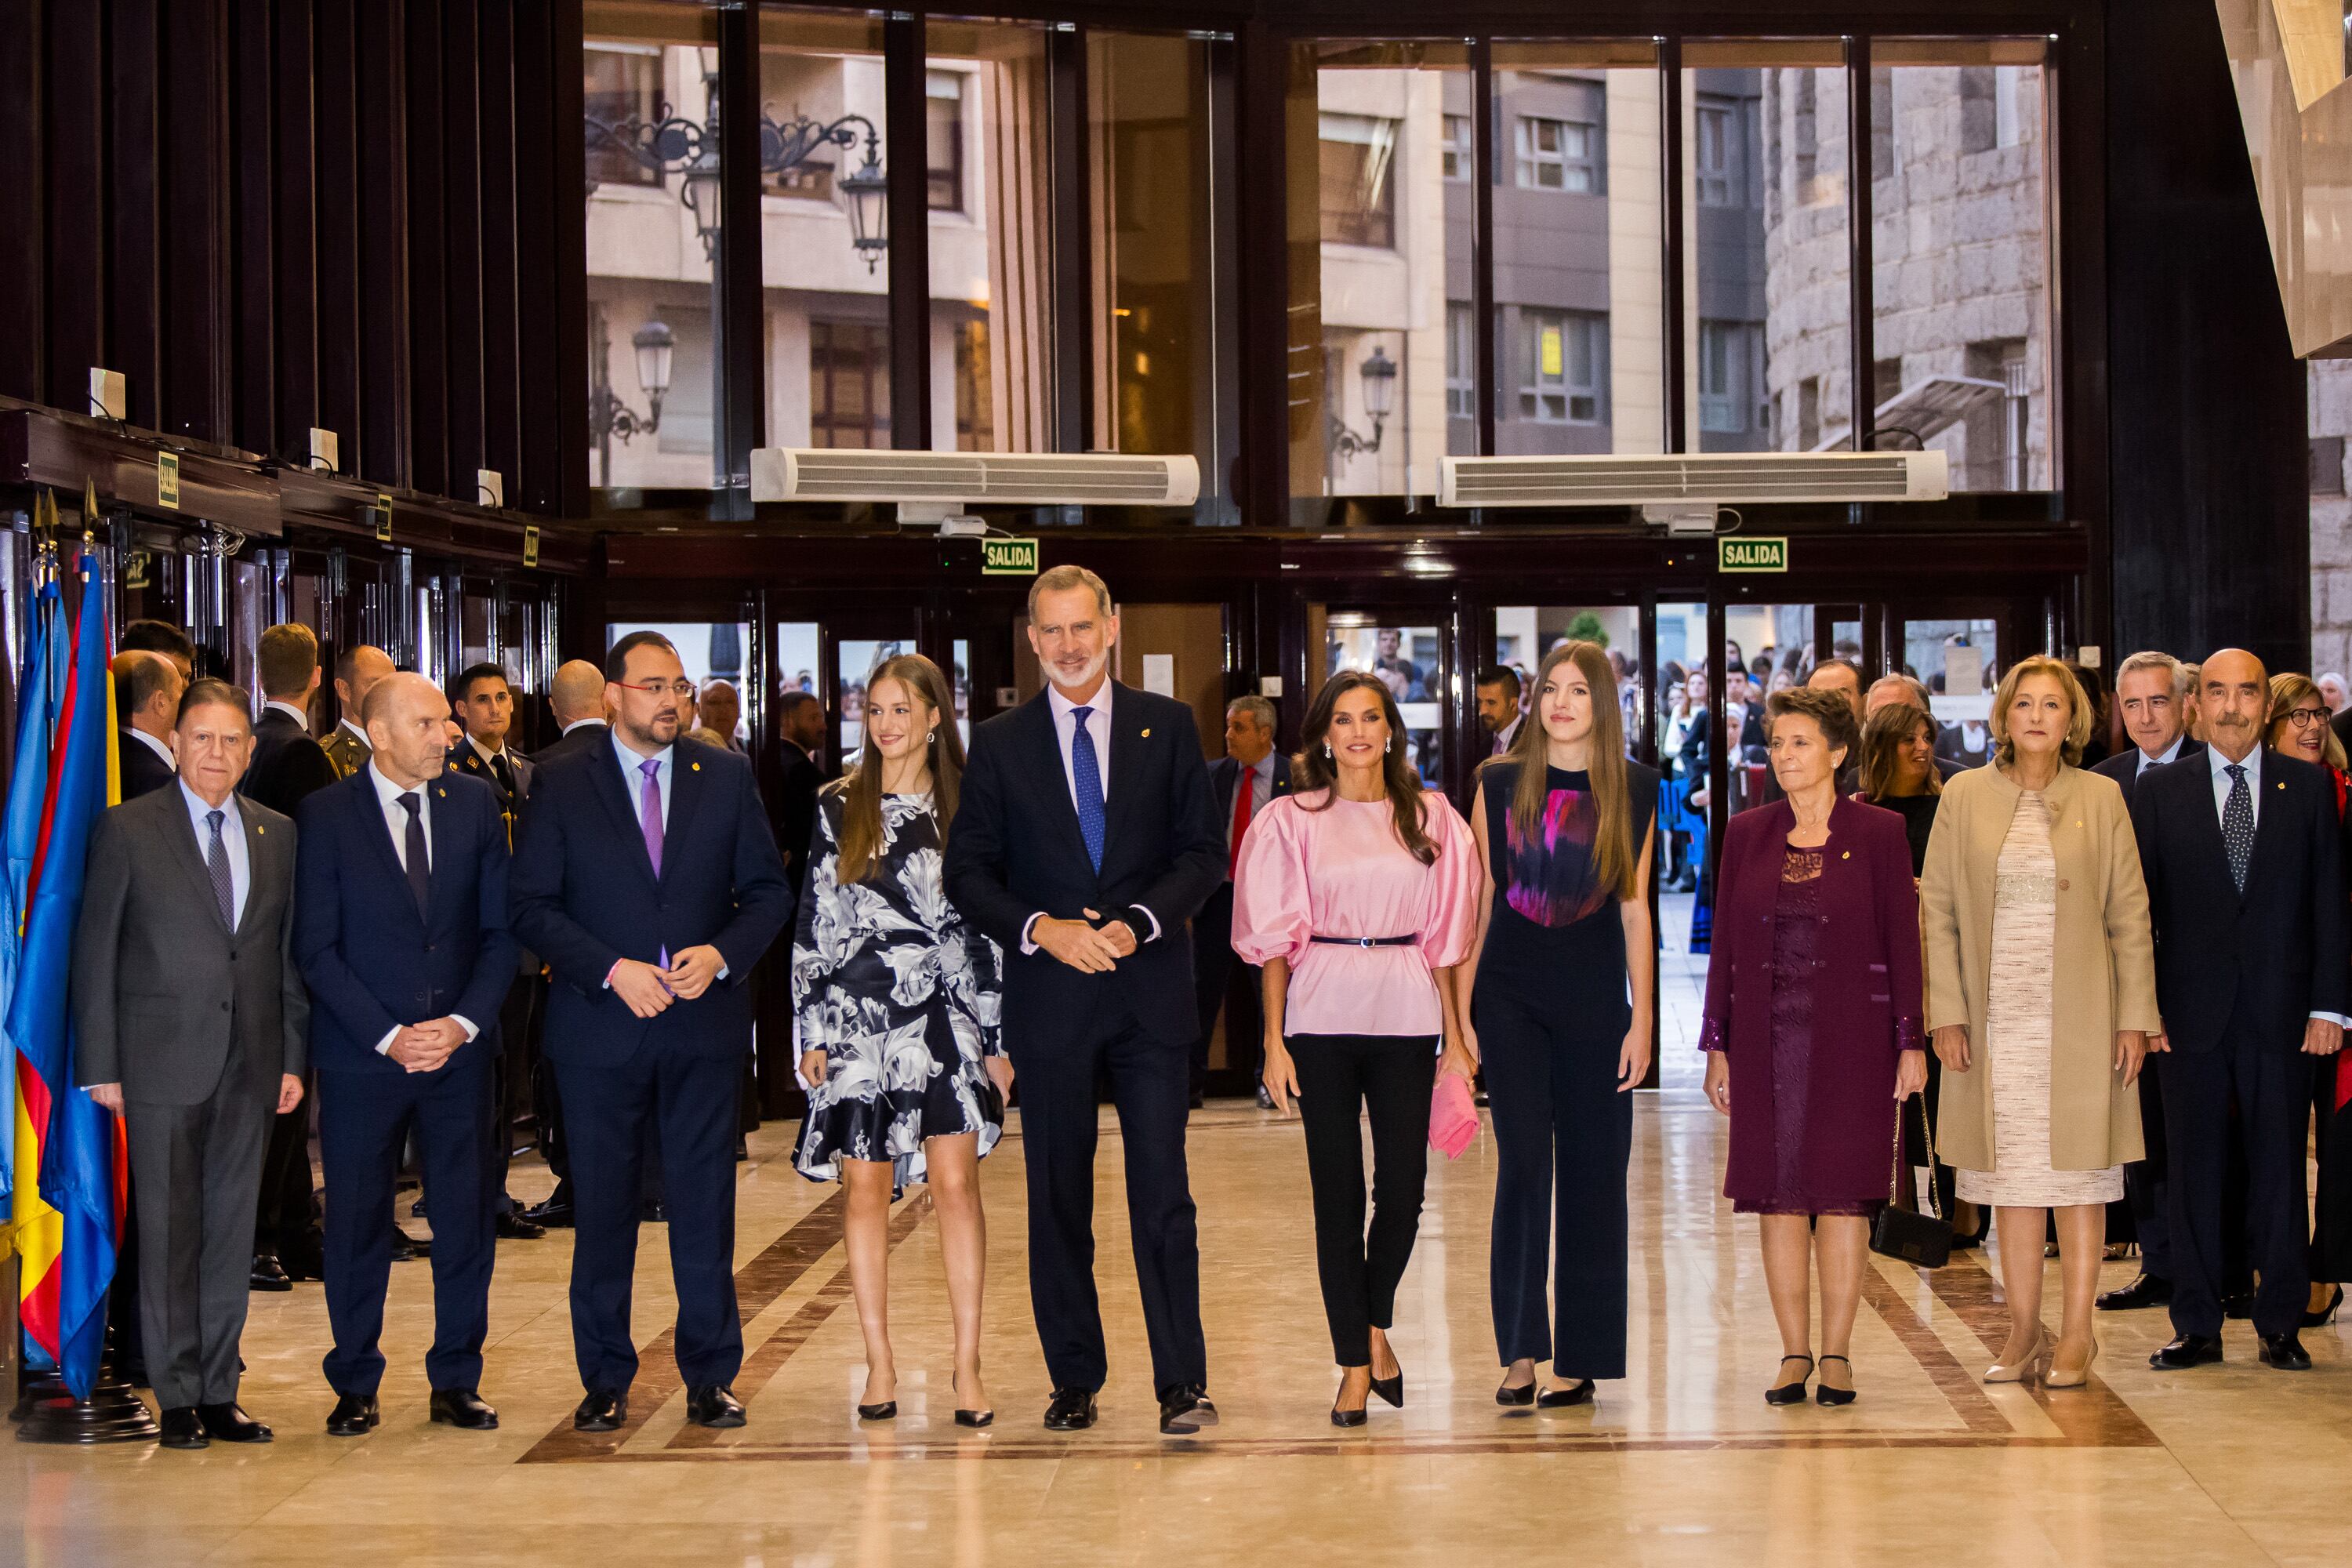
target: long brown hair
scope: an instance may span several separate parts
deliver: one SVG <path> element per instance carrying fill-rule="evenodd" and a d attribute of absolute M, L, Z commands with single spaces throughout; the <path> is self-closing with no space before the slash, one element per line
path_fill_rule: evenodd
<path fill-rule="evenodd" d="M 843 778 L 826 787 L 844 799 L 836 868 L 841 886 L 862 882 L 873 869 L 885 840 L 881 807 L 883 759 L 870 734 L 874 689 L 884 680 L 898 681 L 912 698 L 932 709 L 928 763 L 932 780 L 932 814 L 942 849 L 956 809 L 964 753 L 955 719 L 950 688 L 938 667 L 924 656 L 910 654 L 890 658 L 870 672 L 866 682 L 868 731 L 855 767 Z"/>
<path fill-rule="evenodd" d="M 1859 795 L 1866 801 L 1875 805 L 1886 797 L 1897 776 L 1897 751 L 1914 739 L 1921 726 L 1928 727 L 1932 742 L 1935 721 L 1928 711 L 1907 702 L 1891 703 L 1870 714 L 1862 730 Z M 1941 772 L 1930 763 L 1922 794 L 1934 796 L 1942 794 Z"/>
<path fill-rule="evenodd" d="M 1400 712 L 1388 686 L 1370 672 L 1349 671 L 1331 677 L 1318 692 L 1305 722 L 1302 753 L 1294 760 L 1294 794 L 1320 790 L 1328 792 L 1322 805 L 1301 809 L 1326 810 L 1337 797 L 1337 767 L 1328 749 L 1328 736 L 1338 700 L 1356 690 L 1369 690 L 1376 695 L 1391 738 L 1383 761 L 1382 775 L 1398 839 L 1423 866 L 1433 864 L 1439 851 L 1423 824 L 1423 784 L 1408 755 Z"/>
<path fill-rule="evenodd" d="M 1571 663 L 1588 683 L 1593 710 L 1586 765 L 1594 806 L 1595 834 L 1592 850 L 1595 882 L 1622 900 L 1635 896 L 1639 860 L 1631 821 L 1622 718 L 1615 671 L 1603 648 L 1591 641 L 1573 640 L 1556 646 L 1538 666 L 1528 717 L 1519 725 L 1509 750 L 1479 764 L 1481 773 L 1496 766 L 1514 766 L 1518 770 L 1508 812 L 1524 840 L 1538 841 L 1548 796 L 1549 736 L 1541 721 L 1542 695 L 1559 668 Z"/>

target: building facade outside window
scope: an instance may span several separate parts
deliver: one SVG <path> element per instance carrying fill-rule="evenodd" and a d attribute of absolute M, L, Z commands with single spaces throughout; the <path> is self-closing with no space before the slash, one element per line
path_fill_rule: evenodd
<path fill-rule="evenodd" d="M 1394 163 L 1396 121 L 1367 115 L 1327 112 L 1321 115 L 1320 182 L 1324 239 L 1330 242 L 1392 249 L 1395 242 L 1395 192 L 1391 177 Z"/>
<path fill-rule="evenodd" d="M 1523 116 L 1516 122 L 1517 184 L 1522 188 L 1591 194 L 1600 190 L 1599 156 L 1601 128 L 1597 122 Z"/>
<path fill-rule="evenodd" d="M 1606 318 L 1586 313 L 1523 310 L 1519 314 L 1523 369 L 1518 397 L 1520 416 L 1544 423 L 1598 424 L 1602 420 L 1607 334 Z"/>

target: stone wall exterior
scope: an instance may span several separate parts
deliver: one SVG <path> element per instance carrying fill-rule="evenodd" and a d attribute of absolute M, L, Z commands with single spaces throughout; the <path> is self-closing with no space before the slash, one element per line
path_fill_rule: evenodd
<path fill-rule="evenodd" d="M 2352 674 L 2352 500 L 2347 500 L 2341 447 L 2315 447 L 2314 492 L 2311 500 L 2311 551 L 2310 613 L 2313 673 Z M 2308 430 L 2315 443 L 2343 440 L 2352 435 L 2352 361 L 2315 360 L 2309 362 Z"/>

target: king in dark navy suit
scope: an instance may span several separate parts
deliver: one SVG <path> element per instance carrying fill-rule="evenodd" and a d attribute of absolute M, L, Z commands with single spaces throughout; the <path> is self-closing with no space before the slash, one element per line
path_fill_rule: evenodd
<path fill-rule="evenodd" d="M 1200 1315 L 1197 1227 L 1184 1151 L 1192 1047 L 1199 1026 L 1187 926 L 1226 874 L 1226 848 L 1192 709 L 1181 701 L 1118 684 L 1107 670 L 1118 624 L 1101 578 L 1068 565 L 1045 573 L 1031 589 L 1029 637 L 1049 689 L 977 729 L 944 860 L 948 892 L 961 911 L 1004 951 L 1003 1032 L 1022 1088 L 1033 1308 L 1055 1391 L 1045 1421 L 1050 1430 L 1089 1427 L 1108 1365 L 1094 1277 L 1093 1193 L 1097 1072 L 1107 1076 L 1120 1121 L 1130 1225 L 1163 1433 L 1184 1436 L 1213 1423 Z"/>
<path fill-rule="evenodd" d="M 358 1436 L 375 1426 L 384 1358 L 378 1346 L 393 1253 L 388 1215 L 405 1136 L 415 1131 L 432 1205 L 436 1331 L 426 1359 L 433 1420 L 472 1429 L 494 1429 L 497 1414 L 478 1397 L 494 1247 L 487 1147 L 491 1133 L 490 1063 L 498 1009 L 514 973 L 517 950 L 508 924 L 509 856 L 500 799 L 486 783 L 448 773 L 442 764 L 446 701 L 422 676 L 387 676 L 368 693 L 363 717 L 373 755 L 359 772 L 306 797 L 299 807 L 295 953 L 313 998 L 311 1051 L 320 1079 L 320 1131 L 326 1184 L 325 1282 L 334 1343 L 323 1369 L 339 1399 L 328 1425 L 330 1436 Z"/>
<path fill-rule="evenodd" d="M 598 1433 L 620 1428 L 638 1363 L 629 1322 L 646 1123 L 657 1126 L 677 1309 L 674 1342 L 691 1422 L 709 1427 L 740 1426 L 745 1415 L 729 1388 L 743 1359 L 732 1268 L 738 1093 L 752 1033 L 750 983 L 754 966 L 789 921 L 793 899 L 746 759 L 678 736 L 679 720 L 691 691 L 674 647 L 656 633 L 636 632 L 617 640 L 606 659 L 610 740 L 541 769 L 522 827 L 512 884 L 518 937 L 552 970 L 546 1041 L 562 1094 L 577 1218 L 571 1295 L 575 1354 L 585 1392 L 574 1427 Z"/>

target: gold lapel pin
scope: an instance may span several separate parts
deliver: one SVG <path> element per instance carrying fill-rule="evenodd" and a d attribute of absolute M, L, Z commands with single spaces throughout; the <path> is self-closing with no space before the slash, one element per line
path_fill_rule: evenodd
<path fill-rule="evenodd" d="M 701 766 L 698 761 L 690 763 L 690 767 L 691 771 L 699 772 Z"/>
<path fill-rule="evenodd" d="M 458 765 L 455 763 L 448 763 L 449 771 L 457 771 Z"/>
<path fill-rule="evenodd" d="M 1851 850 L 1842 852 L 1841 859 L 1851 859 Z"/>
<path fill-rule="evenodd" d="M 1150 738 L 1151 731 L 1150 728 L 1145 728 L 1140 732 L 1140 738 L 1145 739 Z"/>
<path fill-rule="evenodd" d="M 266 826 L 257 823 L 255 826 L 255 833 L 258 836 L 266 833 Z"/>
<path fill-rule="evenodd" d="M 446 786 L 438 786 L 436 793 L 440 797 L 446 799 Z"/>

